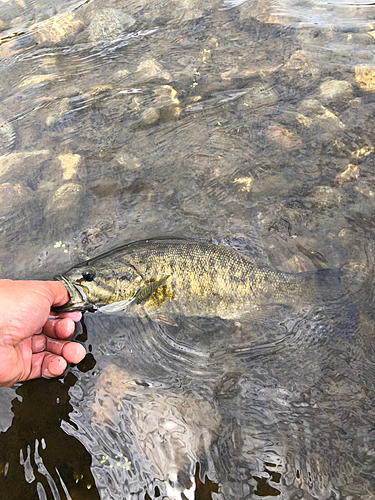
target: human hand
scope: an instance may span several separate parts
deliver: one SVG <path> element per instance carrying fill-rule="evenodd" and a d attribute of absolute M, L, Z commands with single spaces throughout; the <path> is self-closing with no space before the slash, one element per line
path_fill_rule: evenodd
<path fill-rule="evenodd" d="M 66 340 L 73 335 L 75 328 L 75 321 L 79 321 L 81 317 L 81 312 L 64 313 L 57 315 L 53 315 L 50 310 L 52 306 L 61 306 L 69 300 L 68 294 L 63 284 L 57 281 L 46 282 L 42 281 L 22 281 L 0 280 L 0 386 L 11 387 L 14 383 L 43 376 L 48 377 L 55 377 L 61 375 L 67 367 L 67 363 L 79 363 L 84 357 L 86 353 L 84 348 L 81 344 Z"/>

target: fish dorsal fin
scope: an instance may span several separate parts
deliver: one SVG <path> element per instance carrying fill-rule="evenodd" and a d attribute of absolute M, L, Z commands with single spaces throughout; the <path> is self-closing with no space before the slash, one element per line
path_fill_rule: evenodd
<path fill-rule="evenodd" d="M 190 239 L 192 238 L 162 236 L 163 237 L 158 237 L 141 240 L 136 241 L 132 242 L 119 246 L 113 248 L 95 257 L 89 259 L 84 262 L 89 265 L 94 264 L 97 259 L 102 259 L 110 256 L 120 251 L 130 250 L 137 247 L 145 244 L 170 243 L 192 242 L 198 240 Z"/>

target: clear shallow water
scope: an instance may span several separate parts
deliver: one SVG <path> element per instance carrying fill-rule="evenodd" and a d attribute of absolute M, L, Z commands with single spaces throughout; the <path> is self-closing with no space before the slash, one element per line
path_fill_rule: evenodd
<path fill-rule="evenodd" d="M 348 1 L 337 0 L 329 1 L 314 1 L 316 2 L 305 1 L 273 0 L 269 2 L 249 2 L 246 0 L 223 0 L 224 8 L 229 9 L 239 7 L 240 10 L 252 12 L 252 17 L 256 17 L 267 22 L 274 22 L 297 26 L 317 26 L 321 28 L 328 27 L 356 30 L 359 28 L 369 28 L 373 22 L 374 16 L 373 4 L 370 2 L 364 2 L 360 0 Z"/>
<path fill-rule="evenodd" d="M 341 267 L 348 304 L 354 304 L 357 312 L 343 317 L 339 308 L 315 305 L 296 313 L 264 308 L 252 322 L 178 318 L 177 326 L 101 315 L 86 315 L 77 337 L 88 346 L 88 358 L 59 381 L 33 381 L 14 389 L 1 391 L 0 498 L 129 499 L 182 498 L 180 491 L 195 498 L 247 499 L 271 496 L 288 499 L 374 499 L 374 316 L 373 312 L 374 220 L 374 139 L 375 79 L 373 7 L 335 4 L 211 3 L 192 0 L 177 2 L 87 2 L 51 3 L 9 1 L 0 3 L 0 231 L 1 277 L 47 279 L 85 258 L 129 241 L 163 235 L 196 237 L 225 243 L 267 265 L 292 272 L 314 270 L 317 263 L 324 267 Z"/>

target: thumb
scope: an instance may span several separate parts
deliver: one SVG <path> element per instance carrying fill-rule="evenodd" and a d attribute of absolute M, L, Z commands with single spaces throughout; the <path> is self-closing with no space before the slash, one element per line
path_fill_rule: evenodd
<path fill-rule="evenodd" d="M 57 307 L 63 305 L 71 299 L 65 287 L 61 282 L 57 281 L 48 281 L 44 283 L 46 284 L 49 295 L 51 307 Z"/>

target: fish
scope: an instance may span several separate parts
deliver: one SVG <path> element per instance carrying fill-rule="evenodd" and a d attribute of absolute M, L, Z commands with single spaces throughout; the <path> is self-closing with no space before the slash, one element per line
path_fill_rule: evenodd
<path fill-rule="evenodd" d="M 117 248 L 73 267 L 65 273 L 54 277 L 66 286 L 70 299 L 65 305 L 54 308 L 55 312 L 83 311 L 113 313 L 138 314 L 141 310 L 149 315 L 158 314 L 170 317 L 174 315 L 229 319 L 234 319 L 253 314 L 265 305 L 280 305 L 295 309 L 319 302 L 338 301 L 344 294 L 340 281 L 341 270 L 337 268 L 297 273 L 289 273 L 256 263 L 254 259 L 227 246 L 203 241 L 180 238 L 158 238 L 135 242 Z"/>

